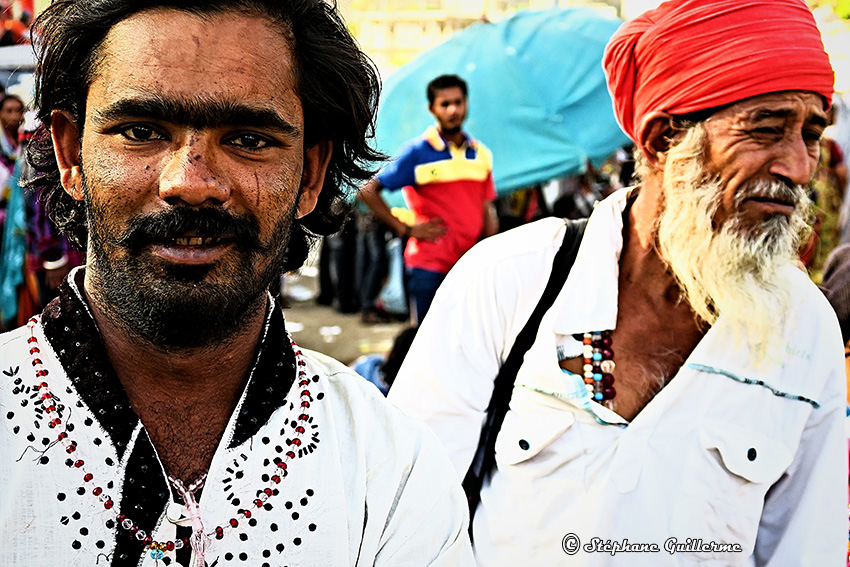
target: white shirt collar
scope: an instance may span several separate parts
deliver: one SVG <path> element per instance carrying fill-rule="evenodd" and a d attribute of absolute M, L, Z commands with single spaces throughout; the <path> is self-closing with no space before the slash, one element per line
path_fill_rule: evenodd
<path fill-rule="evenodd" d="M 556 334 L 569 335 L 591 331 L 614 329 L 616 325 L 619 269 L 619 260 L 622 249 L 623 213 L 632 189 L 621 189 L 598 203 L 590 217 L 575 261 L 561 294 L 561 298 L 567 298 L 568 308 L 559 310 L 555 317 L 553 329 Z"/>

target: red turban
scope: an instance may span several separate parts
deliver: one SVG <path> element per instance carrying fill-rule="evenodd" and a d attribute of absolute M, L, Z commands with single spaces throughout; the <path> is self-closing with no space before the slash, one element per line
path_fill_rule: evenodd
<path fill-rule="evenodd" d="M 637 142 L 646 115 L 656 110 L 678 115 L 714 108 L 755 96 L 786 90 L 812 91 L 824 97 L 827 109 L 833 95 L 834 75 L 811 11 L 802 0 L 672 0 L 622 25 L 608 43 L 603 62 L 618 121 L 628 136 Z"/>

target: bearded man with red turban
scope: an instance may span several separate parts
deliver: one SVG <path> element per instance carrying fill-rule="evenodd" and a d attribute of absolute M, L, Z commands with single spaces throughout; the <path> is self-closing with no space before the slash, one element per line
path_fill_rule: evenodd
<path fill-rule="evenodd" d="M 425 420 L 443 441 L 470 497 L 475 554 L 478 565 L 753 566 L 841 565 L 847 551 L 845 392 L 841 334 L 833 311 L 799 265 L 795 253 L 809 231 L 810 205 L 804 189 L 816 167 L 834 76 L 812 15 L 803 0 L 672 0 L 624 25 L 610 41 L 603 61 L 619 122 L 638 147 L 637 186 L 619 191 L 598 204 L 584 229 L 548 218 L 483 241 L 459 262 L 440 289 L 388 396 L 409 414 Z"/>

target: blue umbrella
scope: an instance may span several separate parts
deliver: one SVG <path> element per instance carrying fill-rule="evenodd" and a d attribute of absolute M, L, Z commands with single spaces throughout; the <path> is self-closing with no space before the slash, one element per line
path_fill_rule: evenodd
<path fill-rule="evenodd" d="M 560 177 L 583 172 L 588 158 L 597 166 L 629 141 L 616 123 L 601 64 L 604 46 L 622 21 L 607 17 L 590 8 L 554 9 L 542 11 L 524 11 L 498 23 L 477 22 L 401 68 L 386 80 L 377 119 L 376 143 L 379 150 L 393 156 L 405 141 L 419 135 L 434 120 L 427 110 L 425 91 L 428 81 L 441 74 L 458 74 L 468 82 L 470 111 L 465 128 L 489 147 L 494 154 L 494 181 L 500 194 Z"/>

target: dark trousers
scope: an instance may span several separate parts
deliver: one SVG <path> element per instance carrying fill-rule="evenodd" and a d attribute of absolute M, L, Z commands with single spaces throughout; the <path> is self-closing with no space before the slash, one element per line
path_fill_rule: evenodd
<path fill-rule="evenodd" d="M 444 273 L 416 268 L 407 268 L 407 290 L 411 305 L 413 325 L 418 326 L 429 309 L 438 288 L 448 274 Z"/>

